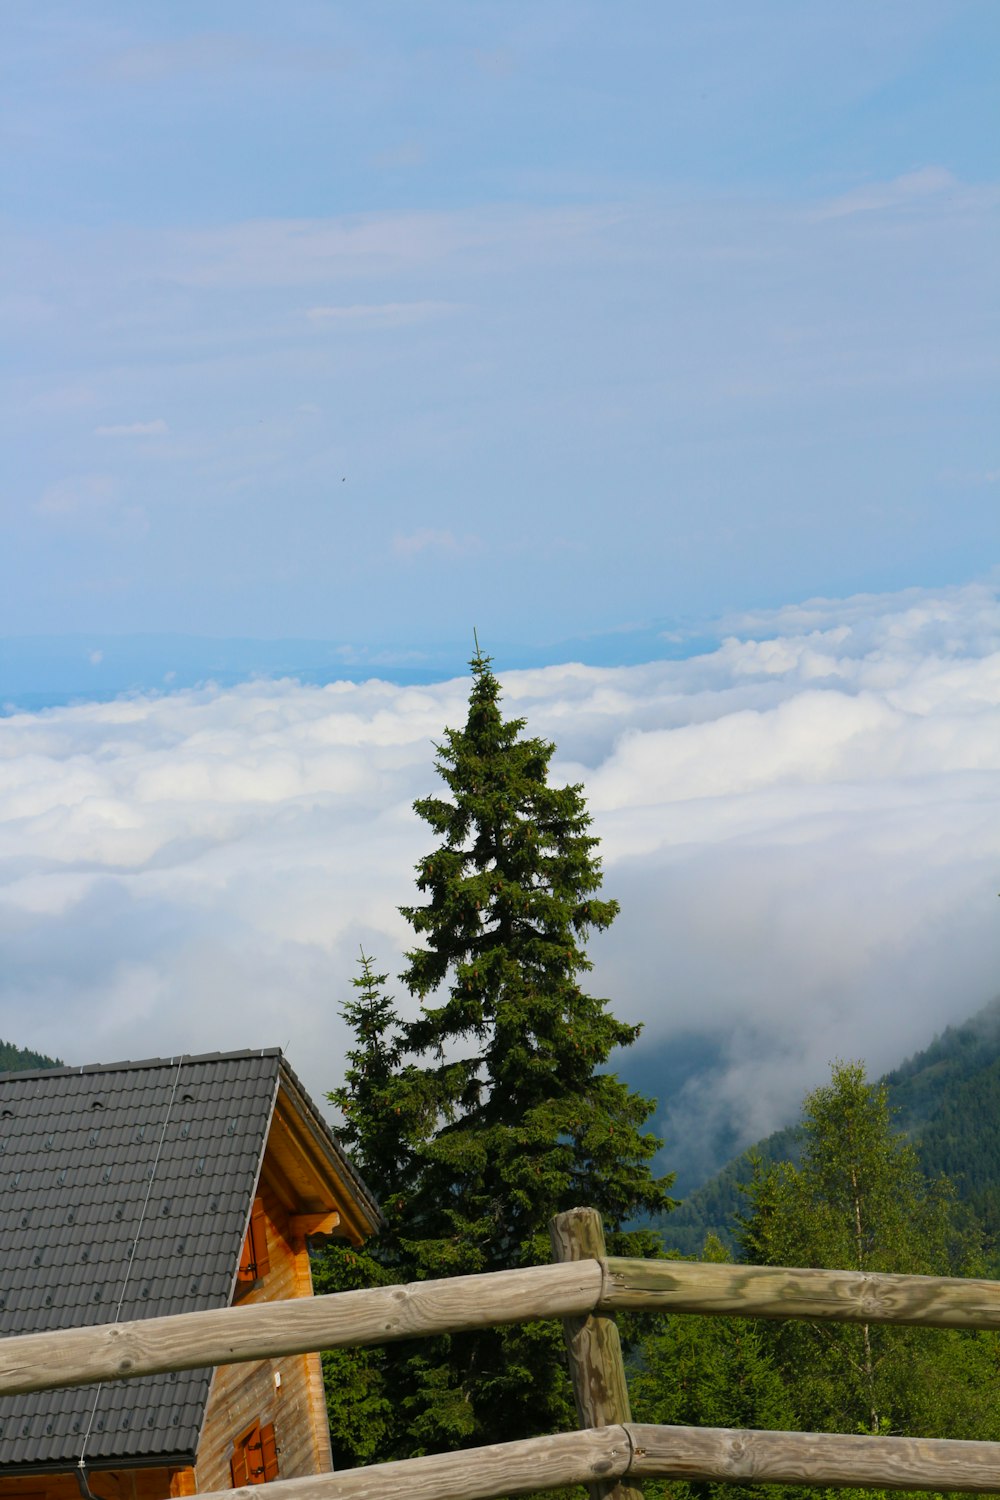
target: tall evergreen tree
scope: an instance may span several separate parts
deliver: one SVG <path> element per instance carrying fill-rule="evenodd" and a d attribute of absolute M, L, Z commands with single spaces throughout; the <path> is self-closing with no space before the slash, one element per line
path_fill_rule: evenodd
<path fill-rule="evenodd" d="M 552 743 L 524 735 L 525 721 L 503 719 L 498 681 L 477 648 L 466 725 L 447 730 L 436 761 L 446 792 L 414 804 L 436 836 L 436 846 L 417 866 L 417 888 L 427 902 L 402 908 L 422 945 L 411 950 L 402 980 L 422 1005 L 418 1018 L 403 1024 L 375 995 L 385 978 L 366 971 L 373 990 L 350 1015 L 358 1045 L 351 1054 L 351 1072 L 338 1100 L 348 1121 L 346 1136 L 390 1211 L 388 1229 L 371 1254 L 399 1280 L 523 1266 L 549 1260 L 548 1219 L 566 1208 L 585 1203 L 601 1210 L 613 1249 L 627 1253 L 658 1253 L 658 1236 L 623 1228 L 629 1219 L 669 1208 L 668 1179 L 654 1180 L 649 1165 L 661 1142 L 643 1128 L 653 1106 L 604 1068 L 613 1050 L 633 1043 L 640 1028 L 619 1021 L 580 985 L 591 966 L 584 946 L 588 934 L 609 927 L 618 904 L 600 898 L 601 870 L 581 787 L 549 785 Z M 388 1352 L 385 1379 L 397 1425 L 382 1457 L 550 1432 L 575 1423 L 559 1324 L 538 1324 L 462 1335 Z"/>
<path fill-rule="evenodd" d="M 402 909 L 423 944 L 410 952 L 403 980 L 424 1008 L 405 1031 L 409 1050 L 428 1060 L 420 1080 L 435 1096 L 440 1128 L 419 1150 L 420 1170 L 401 1231 L 418 1275 L 468 1273 L 544 1262 L 551 1257 L 546 1226 L 551 1215 L 581 1203 L 600 1210 L 618 1249 L 654 1253 L 655 1236 L 621 1231 L 628 1218 L 668 1208 L 667 1182 L 653 1179 L 648 1164 L 661 1142 L 642 1129 L 652 1105 L 603 1068 L 613 1049 L 634 1043 L 640 1028 L 616 1020 L 604 1000 L 587 995 L 579 982 L 592 967 L 584 946 L 588 931 L 608 928 L 618 911 L 617 902 L 600 899 L 601 869 L 581 787 L 548 784 L 553 743 L 524 735 L 524 719 L 505 720 L 489 659 L 476 651 L 466 725 L 447 731 L 436 764 L 449 795 L 420 799 L 414 807 L 438 838 L 437 846 L 417 865 L 417 889 L 428 901 Z M 423 1364 L 411 1399 L 416 1429 L 424 1446 L 486 1441 L 559 1429 L 573 1420 L 560 1331 L 550 1324 L 456 1337 Z"/>
<path fill-rule="evenodd" d="M 403 980 L 423 1005 L 422 1016 L 407 1028 L 406 1043 L 415 1054 L 439 1058 L 426 1073 L 436 1089 L 443 1125 L 424 1153 L 420 1187 L 411 1208 L 410 1231 L 425 1269 L 472 1271 L 548 1259 L 547 1220 L 552 1213 L 581 1202 L 600 1208 L 613 1228 L 637 1212 L 669 1204 L 664 1185 L 651 1179 L 648 1163 L 660 1143 L 641 1129 L 652 1106 L 610 1073 L 598 1072 L 615 1048 L 633 1044 L 641 1028 L 618 1021 L 603 1000 L 584 994 L 579 981 L 592 967 L 584 946 L 588 931 L 608 928 L 618 912 L 617 902 L 599 899 L 601 868 L 581 786 L 550 787 L 548 777 L 554 744 L 524 735 L 524 719 L 503 720 L 499 684 L 487 658 L 476 652 L 467 724 L 460 730 L 447 730 L 436 766 L 451 796 L 420 799 L 414 806 L 440 843 L 417 866 L 417 889 L 430 899 L 401 909 L 425 945 L 411 950 Z"/>

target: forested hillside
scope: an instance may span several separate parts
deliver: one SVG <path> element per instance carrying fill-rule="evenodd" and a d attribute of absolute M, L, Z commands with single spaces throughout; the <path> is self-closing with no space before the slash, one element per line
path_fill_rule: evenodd
<path fill-rule="evenodd" d="M 1000 1420 L 994 1390 L 1000 1342 L 994 1330 L 938 1329 L 859 1322 L 833 1323 L 792 1319 L 760 1320 L 676 1314 L 661 1318 L 643 1344 L 631 1384 L 633 1408 L 641 1420 L 687 1425 L 796 1431 L 913 1435 L 994 1441 L 1000 1438 Z M 798 1163 L 781 1162 L 759 1170 L 745 1199 L 739 1238 L 739 1258 L 756 1265 L 834 1267 L 922 1276 L 982 1276 L 986 1270 L 978 1228 L 946 1180 L 928 1182 L 913 1145 L 893 1129 L 886 1084 L 869 1085 L 860 1063 L 834 1064 L 831 1080 L 804 1100 Z M 766 1500 L 768 1488 L 750 1480 L 733 1485 L 675 1483 L 647 1486 L 647 1500 Z M 807 1500 L 815 1489 L 796 1485 L 783 1490 L 784 1500 Z M 727 1258 L 718 1241 L 709 1239 L 702 1258 L 718 1262 Z M 858 1500 L 864 1490 L 845 1492 Z"/>
<path fill-rule="evenodd" d="M 0 1040 L 0 1073 L 50 1068 L 63 1066 L 62 1062 L 31 1050 L 19 1048 L 12 1043 Z"/>
<path fill-rule="evenodd" d="M 927 1048 L 884 1077 L 893 1123 L 915 1145 L 922 1168 L 932 1177 L 943 1173 L 952 1179 L 960 1197 L 975 1209 L 991 1242 L 1000 1241 L 1000 997 L 963 1024 L 949 1028 Z M 798 1127 L 790 1126 L 757 1143 L 688 1196 L 678 1209 L 662 1220 L 665 1245 L 684 1254 L 699 1254 L 707 1234 L 714 1233 L 731 1247 L 736 1216 L 746 1205 L 739 1185 L 752 1177 L 752 1157 L 759 1157 L 764 1164 L 784 1160 L 797 1161 L 802 1150 Z"/>

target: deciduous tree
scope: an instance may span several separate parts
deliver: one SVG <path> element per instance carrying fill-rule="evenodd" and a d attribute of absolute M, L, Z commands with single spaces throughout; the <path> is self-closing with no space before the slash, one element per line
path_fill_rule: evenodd
<path fill-rule="evenodd" d="M 800 1166 L 782 1163 L 759 1173 L 749 1189 L 750 1209 L 742 1225 L 743 1254 L 750 1262 L 937 1275 L 984 1274 L 977 1234 L 946 1179 L 927 1181 L 910 1142 L 893 1130 L 884 1086 L 870 1084 L 860 1063 L 837 1063 L 830 1083 L 806 1097 L 803 1116 L 804 1148 Z M 1000 1434 L 990 1389 L 1000 1349 L 995 1335 L 868 1324 L 786 1323 L 773 1326 L 773 1356 L 793 1392 L 798 1427 L 818 1430 L 985 1438 Z"/>

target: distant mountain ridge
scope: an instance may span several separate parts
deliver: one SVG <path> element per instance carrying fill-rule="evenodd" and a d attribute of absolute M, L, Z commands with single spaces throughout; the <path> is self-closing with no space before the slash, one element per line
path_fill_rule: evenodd
<path fill-rule="evenodd" d="M 1000 1241 L 1000 996 L 967 1021 L 948 1028 L 926 1048 L 883 1076 L 896 1126 L 913 1141 L 925 1171 L 931 1178 L 943 1173 L 952 1179 L 960 1197 L 978 1213 L 991 1240 Z M 710 1231 L 732 1246 L 737 1217 L 746 1202 L 739 1185 L 750 1180 L 754 1155 L 766 1163 L 797 1159 L 800 1149 L 798 1125 L 791 1125 L 774 1133 L 738 1155 L 705 1183 L 689 1193 L 678 1208 L 659 1222 L 667 1248 L 691 1255 L 698 1255 Z"/>
<path fill-rule="evenodd" d="M 32 1050 L 19 1048 L 15 1044 L 0 1040 L 0 1073 L 62 1067 L 63 1062 Z"/>

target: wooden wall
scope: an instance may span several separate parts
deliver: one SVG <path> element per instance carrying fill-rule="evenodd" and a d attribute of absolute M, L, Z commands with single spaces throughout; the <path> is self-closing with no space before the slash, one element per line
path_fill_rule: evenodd
<path fill-rule="evenodd" d="M 290 1356 L 258 1363 L 218 1367 L 214 1376 L 195 1469 L 197 1492 L 230 1488 L 230 1460 L 235 1439 L 255 1421 L 274 1423 L 281 1479 L 331 1472 L 332 1460 L 319 1354 Z M 313 1295 L 308 1253 L 304 1242 L 291 1234 L 289 1210 L 269 1179 L 266 1160 L 259 1194 L 264 1207 L 270 1267 L 261 1284 L 238 1299 L 242 1302 L 271 1301 Z"/>

